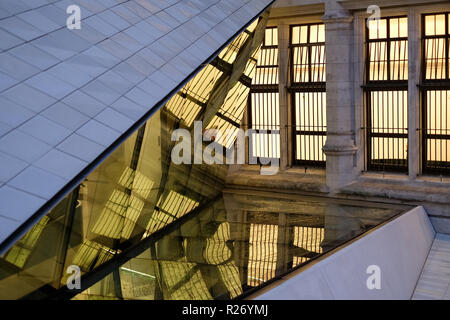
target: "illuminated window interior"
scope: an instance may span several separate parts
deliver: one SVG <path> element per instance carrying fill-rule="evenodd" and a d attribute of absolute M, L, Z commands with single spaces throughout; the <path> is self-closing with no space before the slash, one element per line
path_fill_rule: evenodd
<path fill-rule="evenodd" d="M 423 16 L 423 57 L 422 82 L 421 86 L 422 90 L 423 136 L 423 171 L 429 173 L 450 174 L 450 72 L 449 68 L 450 60 L 449 54 L 450 38 L 450 13 L 439 13 L 437 14 L 428 14 Z"/>
<path fill-rule="evenodd" d="M 326 88 L 325 84 L 326 78 L 325 39 L 325 28 L 324 24 L 309 24 L 291 27 L 291 85 L 294 112 L 293 125 L 294 153 L 294 163 L 301 165 L 325 166 L 326 157 L 322 149 L 326 140 Z"/>
<path fill-rule="evenodd" d="M 368 41 L 367 52 L 369 60 L 368 81 L 384 81 L 407 80 L 408 76 L 408 29 L 406 17 L 397 17 L 393 18 L 385 18 L 368 21 Z"/>
<path fill-rule="evenodd" d="M 253 131 L 250 137 L 249 158 L 280 158 L 280 136 L 279 129 L 280 125 L 279 112 L 279 107 L 278 78 L 279 74 L 278 63 L 278 31 L 276 27 L 266 28 L 263 45 L 262 45 L 256 67 L 256 71 L 252 83 L 248 114 L 250 127 Z"/>
<path fill-rule="evenodd" d="M 449 75 L 448 64 L 449 64 L 448 49 L 449 44 L 448 41 L 450 32 L 448 24 L 449 14 L 442 14 L 424 15 L 424 51 L 425 79 L 428 80 L 449 79 Z"/>
<path fill-rule="evenodd" d="M 367 170 L 395 171 L 407 172 L 408 168 L 407 160 L 408 154 L 408 125 L 407 121 L 408 97 L 407 89 L 408 85 L 408 23 L 406 17 L 390 17 L 368 21 L 366 43 L 367 56 L 366 65 L 366 83 L 364 87 L 366 94 L 366 110 L 367 162 Z"/>

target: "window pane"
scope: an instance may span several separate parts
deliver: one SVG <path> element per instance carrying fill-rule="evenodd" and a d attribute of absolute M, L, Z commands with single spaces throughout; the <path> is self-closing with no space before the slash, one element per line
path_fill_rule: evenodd
<path fill-rule="evenodd" d="M 278 84 L 278 61 L 277 34 L 277 28 L 267 28 L 265 34 L 265 45 L 261 47 L 259 54 L 257 58 L 256 72 L 254 78 L 253 76 L 252 85 L 261 85 Z"/>
<path fill-rule="evenodd" d="M 443 14 L 440 14 L 436 15 L 426 15 L 425 18 L 425 35 L 429 36 L 434 35 L 444 35 L 445 33 L 445 15 Z"/>
<path fill-rule="evenodd" d="M 369 44 L 369 56 L 370 62 L 369 77 L 369 81 L 375 81 L 386 80 L 388 79 L 387 72 L 387 63 L 388 59 L 387 54 L 387 42 L 373 42 Z"/>
<path fill-rule="evenodd" d="M 292 44 L 298 44 L 303 43 L 303 44 L 307 43 L 308 35 L 308 27 L 306 26 L 296 26 L 292 28 Z"/>
<path fill-rule="evenodd" d="M 370 120 L 368 132 L 370 147 L 368 168 L 382 170 L 406 170 L 407 166 L 407 139 L 408 135 L 407 96 L 407 90 L 403 91 L 374 91 L 370 92 Z"/>
<path fill-rule="evenodd" d="M 324 44 L 312 45 L 307 44 L 324 43 L 325 41 L 325 28 L 323 24 L 318 24 L 316 25 L 311 25 L 296 27 L 292 27 L 292 44 L 295 45 L 292 50 L 292 62 L 293 82 L 296 83 L 319 82 L 325 82 L 326 78 L 326 62 L 325 46 Z M 307 39 L 301 43 L 298 43 L 298 39 L 309 29 L 310 38 L 308 43 Z"/>
<path fill-rule="evenodd" d="M 446 42 L 445 38 L 439 38 L 435 39 L 425 39 L 425 53 L 426 75 L 426 79 L 444 79 L 446 76 L 445 66 Z"/>
<path fill-rule="evenodd" d="M 267 28 L 265 31 L 264 46 L 277 46 L 278 44 L 278 39 L 277 28 Z"/>
<path fill-rule="evenodd" d="M 450 44 L 448 38 L 446 23 L 446 14 L 438 14 L 434 15 L 425 15 L 425 37 L 430 37 L 424 40 L 425 52 L 424 62 L 425 64 L 425 79 L 430 80 L 447 79 L 449 75 L 448 68 L 449 61 L 446 61 L 446 57 Z"/>
<path fill-rule="evenodd" d="M 296 88 L 294 103 L 295 113 L 293 121 L 293 134 L 295 145 L 294 162 L 301 165 L 305 165 L 324 166 L 326 158 L 322 149 L 326 140 L 326 91 L 325 87 L 326 75 L 325 28 L 324 24 L 303 25 L 301 28 L 309 29 L 309 43 L 299 44 L 292 49 L 292 63 L 293 81 Z"/>
<path fill-rule="evenodd" d="M 294 47 L 293 50 L 293 78 L 294 82 L 309 82 L 309 63 L 308 65 L 309 57 L 309 52 L 307 48 L 305 47 Z"/>
<path fill-rule="evenodd" d="M 251 157 L 254 158 L 258 157 L 259 158 L 280 158 L 280 138 L 279 133 L 268 133 L 263 130 L 259 130 L 261 131 L 251 134 L 251 153 L 252 151 Z"/>
<path fill-rule="evenodd" d="M 369 68 L 367 77 L 367 81 L 404 81 L 408 79 L 408 40 L 400 40 L 397 38 L 406 38 L 408 33 L 407 20 L 406 16 L 401 18 L 383 18 L 377 25 L 376 20 L 369 22 L 368 58 Z M 384 25 L 381 21 L 389 22 L 389 38 L 385 37 Z"/>
<path fill-rule="evenodd" d="M 325 155 L 322 149 L 326 140 L 326 92 L 299 92 L 295 94 L 295 124 L 296 146 L 296 160 L 309 161 L 325 161 L 326 159 Z"/>
<path fill-rule="evenodd" d="M 368 24 L 369 32 L 369 39 L 385 39 L 387 36 L 387 20 L 385 19 L 375 19 L 373 20 L 369 20 Z"/>
<path fill-rule="evenodd" d="M 426 165 L 427 169 L 450 169 L 450 113 L 450 90 L 430 90 L 426 92 L 426 129 L 425 133 L 427 138 L 426 147 L 427 162 Z"/>
<path fill-rule="evenodd" d="M 402 40 L 400 41 L 392 41 L 390 49 L 390 80 L 408 80 L 408 44 L 407 40 Z"/>
<path fill-rule="evenodd" d="M 407 18 L 392 18 L 389 20 L 390 26 L 390 38 L 407 37 L 408 35 L 408 31 Z"/>

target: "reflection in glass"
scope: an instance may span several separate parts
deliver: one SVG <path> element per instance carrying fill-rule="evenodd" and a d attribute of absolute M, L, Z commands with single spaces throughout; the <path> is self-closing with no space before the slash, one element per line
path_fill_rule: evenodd
<path fill-rule="evenodd" d="M 298 266 L 308 262 L 398 213 L 398 209 L 380 208 L 378 203 L 366 207 L 356 203 L 337 203 L 333 200 L 284 194 L 269 197 L 266 193 L 239 189 L 226 191 L 210 205 L 202 207 L 187 220 L 177 224 L 176 228 L 166 233 L 151 246 L 135 257 L 123 264 L 118 265 L 110 276 L 103 279 L 95 285 L 75 296 L 74 299 L 184 299 L 191 300 L 230 299 L 239 297 Z M 114 282 L 114 271 L 118 276 L 118 281 Z"/>

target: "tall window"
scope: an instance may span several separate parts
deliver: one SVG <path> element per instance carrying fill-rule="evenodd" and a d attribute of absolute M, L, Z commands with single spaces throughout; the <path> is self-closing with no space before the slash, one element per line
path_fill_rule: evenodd
<path fill-rule="evenodd" d="M 367 154 L 367 170 L 397 171 L 408 172 L 408 144 L 407 98 L 408 78 L 408 30 L 406 17 L 390 17 L 368 21 L 366 36 L 366 83 L 364 87 L 366 94 L 366 118 Z"/>
<path fill-rule="evenodd" d="M 264 40 L 257 63 L 255 76 L 253 77 L 249 104 L 249 119 L 250 129 L 254 129 L 250 137 L 250 145 L 249 150 L 250 158 L 260 158 L 271 159 L 280 157 L 280 133 L 279 110 L 278 77 L 278 39 L 276 27 L 266 28 Z"/>
<path fill-rule="evenodd" d="M 325 83 L 326 79 L 325 44 L 325 29 L 323 24 L 309 24 L 307 25 L 291 26 L 291 84 L 293 112 L 293 130 L 294 164 L 304 165 L 325 166 L 325 155 L 322 150 L 326 137 L 326 88 Z"/>
<path fill-rule="evenodd" d="M 428 14 L 423 16 L 423 32 L 422 37 L 423 41 L 422 82 L 422 97 L 423 157 L 423 171 L 426 173 L 435 173 L 450 174 L 450 72 L 449 68 L 450 60 L 449 54 L 450 38 L 450 13 L 440 13 L 438 14 Z"/>

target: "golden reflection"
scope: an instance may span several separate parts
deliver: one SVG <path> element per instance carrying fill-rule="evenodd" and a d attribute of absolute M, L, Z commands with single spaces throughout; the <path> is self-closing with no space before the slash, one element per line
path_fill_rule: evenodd
<path fill-rule="evenodd" d="M 138 170 L 134 170 L 128 167 L 126 167 L 122 175 L 119 180 L 119 185 L 123 186 L 124 188 L 129 189 L 144 199 L 148 199 L 147 198 L 152 190 L 154 182 Z"/>
<path fill-rule="evenodd" d="M 324 239 L 325 229 L 316 227 L 294 226 L 294 236 L 293 245 L 304 250 L 304 255 L 300 256 L 294 255 L 293 268 L 297 265 L 305 262 L 311 259 L 313 255 L 323 253 L 323 248 L 322 250 L 321 244 Z M 308 253 L 312 253 L 314 254 L 308 256 Z"/>
<path fill-rule="evenodd" d="M 146 228 L 147 232 L 143 235 L 145 237 L 153 233 L 178 218 L 179 218 L 189 212 L 190 212 L 199 205 L 199 203 L 183 195 L 172 190 L 170 190 L 168 194 L 165 198 L 161 197 L 158 202 L 149 222 Z"/>
<path fill-rule="evenodd" d="M 277 249 L 278 229 L 278 225 L 260 224 L 251 224 L 250 227 L 249 250 L 248 277 L 247 283 L 251 286 L 257 286 L 274 277 L 275 275 L 277 264 Z"/>
<path fill-rule="evenodd" d="M 29 256 L 35 247 L 36 243 L 45 227 L 51 218 L 44 216 L 38 223 L 31 228 L 21 240 L 17 243 L 5 254 L 4 259 L 9 262 L 20 268 L 24 267 L 25 264 Z"/>

